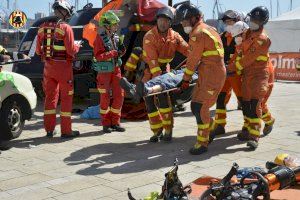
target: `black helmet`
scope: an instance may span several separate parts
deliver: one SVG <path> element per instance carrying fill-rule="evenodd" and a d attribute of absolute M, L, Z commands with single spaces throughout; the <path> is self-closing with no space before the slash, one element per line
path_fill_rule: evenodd
<path fill-rule="evenodd" d="M 61 8 L 65 10 L 70 14 L 68 15 L 72 15 L 73 13 L 73 11 L 74 7 L 69 4 L 68 1 L 64 0 L 55 0 L 55 1 L 52 6 L 52 9 L 55 10 Z"/>
<path fill-rule="evenodd" d="M 263 6 L 258 6 L 260 7 L 257 7 L 251 10 L 248 14 L 250 17 L 250 21 L 256 21 L 260 22 L 260 25 L 263 25 L 267 23 L 269 19 L 269 12 L 267 8 Z"/>
<path fill-rule="evenodd" d="M 174 19 L 174 15 L 172 11 L 169 7 L 164 7 L 160 8 L 157 12 L 156 17 L 157 20 L 159 17 L 164 17 L 170 19 L 172 21 Z"/>
<path fill-rule="evenodd" d="M 193 16 L 197 17 L 198 16 L 202 16 L 202 13 L 195 5 L 186 3 L 181 5 L 176 10 L 175 19 L 176 23 L 179 23 L 184 20 L 192 18 Z"/>
<path fill-rule="evenodd" d="M 224 22 L 226 20 L 230 20 L 239 21 L 239 15 L 236 11 L 232 10 L 228 10 L 224 12 L 220 19 L 221 20 Z"/>

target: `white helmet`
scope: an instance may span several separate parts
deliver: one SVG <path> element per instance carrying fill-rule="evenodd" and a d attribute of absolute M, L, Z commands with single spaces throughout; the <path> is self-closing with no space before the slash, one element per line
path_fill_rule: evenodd
<path fill-rule="evenodd" d="M 230 32 L 233 38 L 234 37 L 238 35 L 241 34 L 246 31 L 249 27 L 246 23 L 242 21 L 239 21 L 235 23 L 230 31 Z"/>
<path fill-rule="evenodd" d="M 68 11 L 69 15 L 72 15 L 73 13 L 73 6 L 72 6 L 65 0 L 55 0 L 54 4 L 52 5 L 52 9 L 55 10 L 59 8 L 62 8 Z"/>

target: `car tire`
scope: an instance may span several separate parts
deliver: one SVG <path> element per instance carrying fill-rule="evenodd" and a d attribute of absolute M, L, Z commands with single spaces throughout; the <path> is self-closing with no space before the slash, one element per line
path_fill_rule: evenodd
<path fill-rule="evenodd" d="M 5 140 L 10 140 L 19 137 L 24 128 L 25 120 L 23 114 L 23 106 L 21 101 L 20 101 L 16 98 L 11 97 L 6 99 L 3 103 L 1 107 L 0 114 L 0 127 L 1 133 L 0 137 Z"/>

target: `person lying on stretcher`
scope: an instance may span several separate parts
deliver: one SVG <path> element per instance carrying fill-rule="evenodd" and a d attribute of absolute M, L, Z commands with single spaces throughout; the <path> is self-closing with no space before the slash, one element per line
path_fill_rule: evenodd
<path fill-rule="evenodd" d="M 150 80 L 145 83 L 141 82 L 141 81 L 136 84 L 131 83 L 124 77 L 120 80 L 120 84 L 121 86 L 130 97 L 136 102 L 140 102 L 140 99 L 151 94 L 162 92 L 172 89 L 177 88 L 180 82 L 182 81 L 184 73 L 184 69 L 180 69 L 178 70 L 172 70 L 171 72 L 163 74 L 154 78 Z M 195 72 L 192 77 L 192 82 L 193 82 L 198 79 L 198 77 L 197 72 Z"/>

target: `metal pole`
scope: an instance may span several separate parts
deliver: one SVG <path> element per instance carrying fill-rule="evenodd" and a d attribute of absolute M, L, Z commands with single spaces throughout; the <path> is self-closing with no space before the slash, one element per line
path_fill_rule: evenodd
<path fill-rule="evenodd" d="M 277 0 L 277 16 L 279 16 L 279 1 Z"/>
<path fill-rule="evenodd" d="M 10 0 L 7 0 L 7 8 L 9 11 L 10 7 L 9 9 L 10 5 Z"/>
<path fill-rule="evenodd" d="M 272 0 L 270 0 L 270 9 L 271 19 L 272 17 Z"/>
<path fill-rule="evenodd" d="M 172 7 L 173 3 L 173 0 L 168 0 L 168 5 Z"/>

